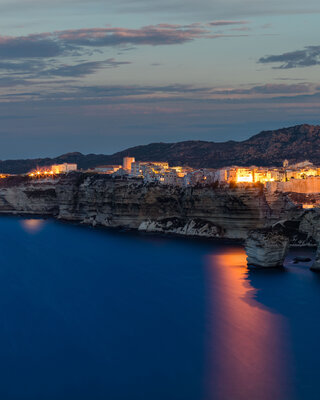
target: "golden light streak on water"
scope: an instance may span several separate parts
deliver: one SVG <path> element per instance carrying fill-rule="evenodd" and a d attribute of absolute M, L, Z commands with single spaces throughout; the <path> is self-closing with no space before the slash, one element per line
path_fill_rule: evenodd
<path fill-rule="evenodd" d="M 208 367 L 206 382 L 207 390 L 206 399 L 223 400 L 235 399 L 240 400 L 249 400 L 253 399 L 266 400 L 279 400 L 288 398 L 287 372 L 283 364 L 284 359 L 282 342 L 286 334 L 284 327 L 285 323 L 282 317 L 274 314 L 255 300 L 256 290 L 249 284 L 245 250 L 241 248 L 226 248 L 222 254 L 216 254 L 209 256 L 207 267 L 209 286 L 209 295 L 212 299 L 211 308 L 208 312 L 209 341 L 207 345 Z"/>

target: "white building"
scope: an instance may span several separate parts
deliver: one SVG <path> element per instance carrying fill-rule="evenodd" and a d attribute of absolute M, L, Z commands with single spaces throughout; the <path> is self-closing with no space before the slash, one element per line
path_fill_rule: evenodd
<path fill-rule="evenodd" d="M 182 186 L 183 184 L 183 178 L 179 176 L 176 170 L 174 169 L 170 169 L 166 171 L 163 176 L 163 180 L 164 181 L 160 182 L 166 185 L 178 186 Z"/>
<path fill-rule="evenodd" d="M 216 171 L 216 180 L 219 182 L 226 182 L 228 179 L 228 170 L 225 168 L 221 169 L 220 169 Z"/>
<path fill-rule="evenodd" d="M 131 175 L 135 177 L 137 177 L 142 176 L 141 163 L 139 162 L 133 162 L 131 165 Z"/>
<path fill-rule="evenodd" d="M 187 186 L 193 186 L 203 181 L 204 179 L 204 171 L 202 170 L 195 170 L 197 171 L 190 172 L 184 176 L 184 185 Z"/>
<path fill-rule="evenodd" d="M 144 177 L 150 176 L 150 175 L 154 176 L 158 174 L 164 174 L 164 173 L 168 168 L 168 163 L 166 162 L 142 162 L 138 161 L 140 162 L 133 162 L 131 165 L 131 175 L 135 177 L 143 176 Z"/>
<path fill-rule="evenodd" d="M 77 171 L 77 164 L 66 163 L 53 165 L 52 164 L 51 169 L 52 170 L 54 174 L 68 173 L 72 171 Z"/>

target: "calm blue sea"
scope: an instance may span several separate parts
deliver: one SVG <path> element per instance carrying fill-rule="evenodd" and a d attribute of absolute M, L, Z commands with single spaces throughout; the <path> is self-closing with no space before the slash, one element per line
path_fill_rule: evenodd
<path fill-rule="evenodd" d="M 310 272 L 307 263 L 293 264 L 292 257 L 306 253 L 300 249 L 291 254 L 284 270 L 247 270 L 243 248 L 237 245 L 127 234 L 63 224 L 53 221 L 0 217 L 0 400 L 248 400 L 320 400 L 320 275 Z"/>

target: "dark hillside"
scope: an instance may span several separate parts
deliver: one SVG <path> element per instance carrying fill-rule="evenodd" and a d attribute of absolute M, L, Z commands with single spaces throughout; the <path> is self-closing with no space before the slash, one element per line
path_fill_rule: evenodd
<path fill-rule="evenodd" d="M 216 168 L 231 165 L 250 165 L 265 166 L 272 165 L 279 166 L 286 157 L 291 162 L 297 162 L 307 159 L 316 164 L 320 164 L 320 126 L 314 126 L 305 124 L 271 131 L 264 131 L 242 142 L 231 141 L 220 143 L 201 141 L 189 141 L 174 143 L 155 143 L 133 147 L 111 155 L 100 155 L 92 154 L 84 155 L 80 153 L 68 153 L 55 158 L 0 161 L 0 172 L 7 173 L 22 173 L 27 172 L 36 167 L 58 163 L 68 162 L 77 163 L 79 167 L 85 169 L 103 164 L 121 164 L 124 156 L 134 156 L 137 160 L 146 161 L 167 161 L 172 165 L 188 165 L 195 168 L 207 167 Z"/>

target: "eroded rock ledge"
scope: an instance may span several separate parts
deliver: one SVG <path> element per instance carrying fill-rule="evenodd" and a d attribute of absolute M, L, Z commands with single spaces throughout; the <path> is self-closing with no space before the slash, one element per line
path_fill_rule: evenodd
<path fill-rule="evenodd" d="M 218 238 L 224 236 L 221 228 L 208 221 L 199 219 L 191 219 L 171 218 L 167 219 L 155 220 L 157 221 L 151 220 L 143 221 L 139 227 L 139 231 L 150 232 L 156 232 L 189 236 L 193 236 L 211 238 Z"/>

